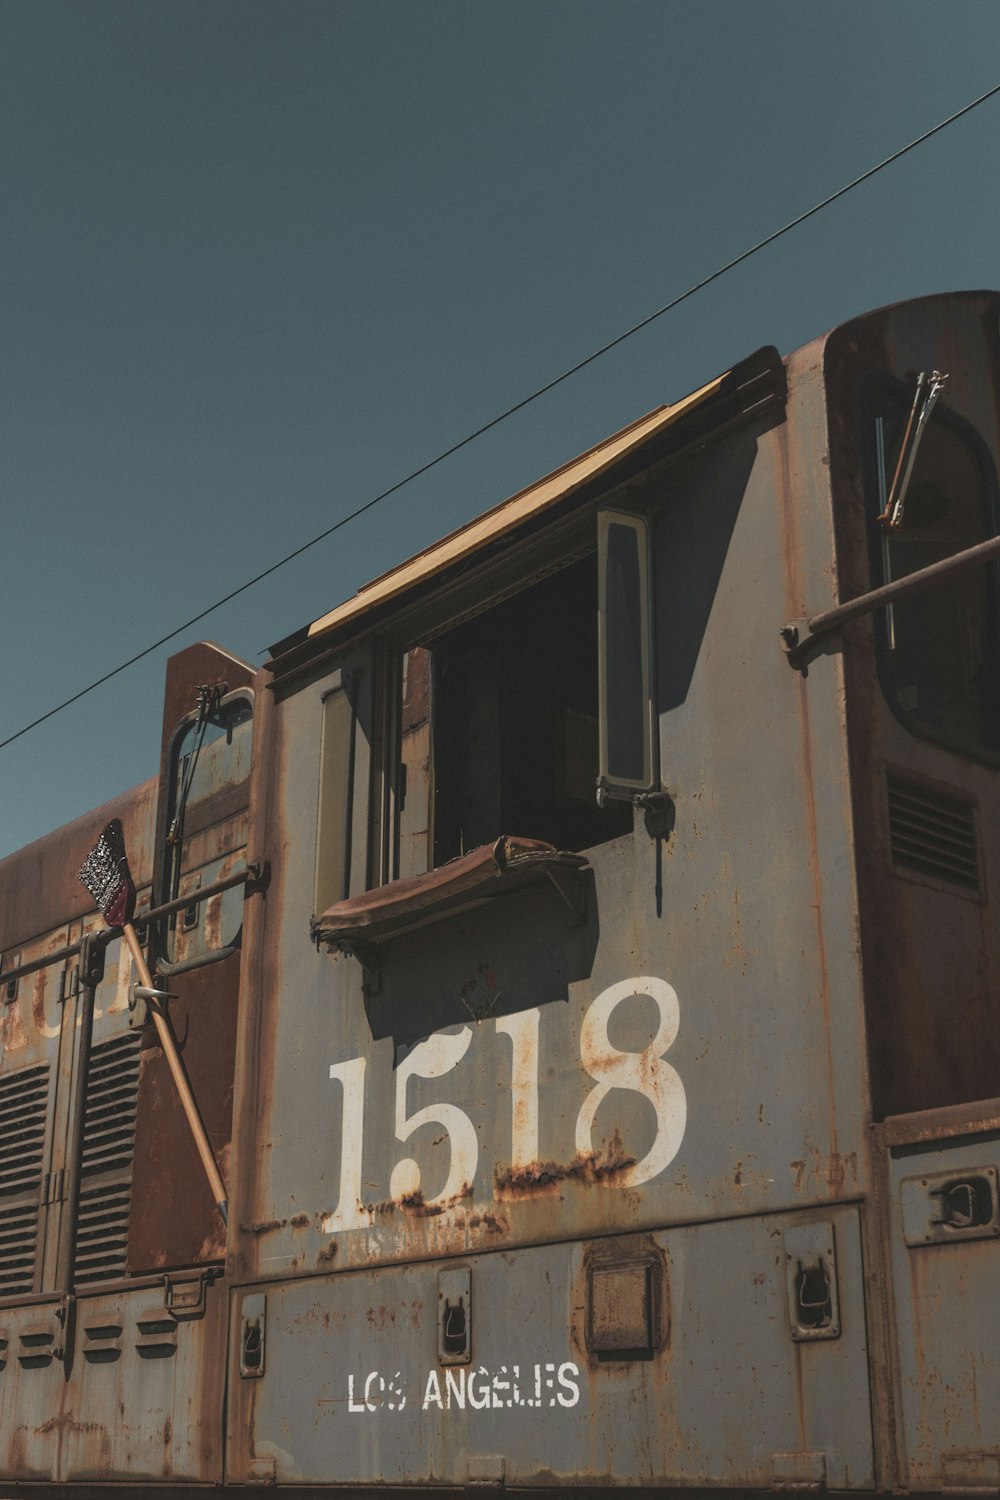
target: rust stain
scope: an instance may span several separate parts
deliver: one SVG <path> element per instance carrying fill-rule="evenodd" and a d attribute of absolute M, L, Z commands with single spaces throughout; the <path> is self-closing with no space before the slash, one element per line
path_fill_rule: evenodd
<path fill-rule="evenodd" d="M 274 1219 L 263 1221 L 256 1221 L 249 1224 L 241 1223 L 239 1227 L 242 1233 L 262 1234 L 287 1225 L 287 1219 Z"/>
<path fill-rule="evenodd" d="M 362 1206 L 368 1214 L 389 1215 L 400 1209 L 417 1217 L 435 1217 L 455 1208 L 458 1204 L 472 1197 L 473 1188 L 471 1183 L 465 1181 L 457 1193 L 444 1202 L 427 1201 L 420 1187 L 396 1199 L 386 1199 Z"/>
<path fill-rule="evenodd" d="M 477 966 L 475 973 L 462 983 L 459 989 L 459 1000 L 468 1013 L 478 1022 L 492 1014 L 500 996 L 500 992 L 496 977 L 490 964 L 486 961 L 482 961 Z"/>
<path fill-rule="evenodd" d="M 419 1188 L 412 1192 L 401 1196 L 398 1203 L 401 1208 L 417 1217 L 428 1217 L 440 1215 L 444 1212 L 444 1205 L 433 1203 L 427 1203 L 422 1192 Z"/>
<path fill-rule="evenodd" d="M 207 948 L 211 951 L 217 950 L 223 946 L 222 937 L 222 894 L 209 899 L 204 905 L 205 942 Z"/>
<path fill-rule="evenodd" d="M 289 1222 L 293 1228 L 300 1228 L 308 1226 L 311 1221 L 308 1214 L 302 1212 L 293 1216 Z"/>
<path fill-rule="evenodd" d="M 856 1152 L 841 1153 L 835 1150 L 830 1151 L 824 1160 L 818 1148 L 812 1147 L 809 1151 L 809 1159 L 804 1158 L 792 1160 L 789 1164 L 792 1175 L 794 1190 L 798 1192 L 808 1192 L 813 1183 L 837 1196 L 849 1181 L 851 1186 L 856 1186 L 858 1179 L 858 1156 Z"/>
<path fill-rule="evenodd" d="M 524 1194 L 553 1189 L 562 1181 L 576 1181 L 592 1185 L 611 1180 L 637 1163 L 637 1158 L 626 1153 L 619 1133 L 616 1129 L 606 1150 L 597 1152 L 579 1153 L 568 1163 L 558 1163 L 551 1161 L 538 1161 L 525 1165 L 496 1169 L 494 1176 L 496 1191 L 502 1196 Z"/>
<path fill-rule="evenodd" d="M 489 1212 L 485 1212 L 480 1215 L 473 1215 L 468 1221 L 471 1228 L 485 1227 L 490 1233 L 504 1233 L 508 1225 Z"/>

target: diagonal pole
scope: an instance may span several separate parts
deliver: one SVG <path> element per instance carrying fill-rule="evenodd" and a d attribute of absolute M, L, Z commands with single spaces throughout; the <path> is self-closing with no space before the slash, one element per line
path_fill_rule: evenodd
<path fill-rule="evenodd" d="M 156 1000 L 149 1002 L 159 1042 L 165 1057 L 186 1118 L 213 1194 L 213 1198 L 224 1223 L 228 1225 L 228 1206 L 226 1190 L 195 1098 L 168 1019 Z M 152 980 L 134 926 L 128 921 L 121 928 L 141 983 L 146 989 L 153 989 Z"/>
<path fill-rule="evenodd" d="M 126 855 L 123 827 L 120 819 L 113 819 L 107 825 L 79 871 L 79 879 L 95 902 L 108 927 L 121 930 L 143 987 L 152 993 L 150 1004 L 157 1035 L 223 1223 L 228 1224 L 228 1205 L 225 1187 L 167 1015 L 158 1005 L 149 969 L 132 922 L 136 892 Z"/>

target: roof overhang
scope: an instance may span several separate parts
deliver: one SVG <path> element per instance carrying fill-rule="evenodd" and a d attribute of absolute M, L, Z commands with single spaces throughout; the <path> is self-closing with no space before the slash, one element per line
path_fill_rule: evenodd
<path fill-rule="evenodd" d="M 687 435 L 689 419 L 701 417 L 697 431 L 727 423 L 731 415 L 744 415 L 778 396 L 784 398 L 783 365 L 776 350 L 767 347 L 674 404 L 661 406 L 549 475 L 364 586 L 358 593 L 272 648 L 272 667 L 291 665 L 337 637 L 357 634 L 367 626 L 366 616 L 380 616 L 430 581 L 550 512 L 572 495 L 617 468 L 643 448 L 650 447 L 673 428 Z"/>

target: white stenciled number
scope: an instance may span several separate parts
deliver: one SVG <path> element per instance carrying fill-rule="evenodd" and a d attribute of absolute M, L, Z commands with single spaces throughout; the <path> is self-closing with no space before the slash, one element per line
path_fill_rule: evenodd
<path fill-rule="evenodd" d="M 539 1034 L 540 1009 L 533 1008 L 501 1018 L 496 1021 L 496 1033 L 509 1035 L 512 1046 L 511 1084 L 512 1100 L 512 1128 L 511 1163 L 513 1167 L 526 1166 L 537 1159 L 539 1152 Z"/>
<path fill-rule="evenodd" d="M 576 1150 L 584 1155 L 594 1153 L 593 1128 L 597 1110 L 608 1094 L 617 1089 L 635 1091 L 648 1100 L 656 1112 L 657 1128 L 652 1146 L 644 1157 L 614 1176 L 616 1186 L 633 1187 L 647 1182 L 663 1171 L 679 1150 L 686 1123 L 686 1095 L 677 1071 L 662 1059 L 676 1037 L 679 1026 L 679 1007 L 676 993 L 671 985 L 657 977 L 643 976 L 612 984 L 595 998 L 584 1017 L 580 1041 L 582 1065 L 596 1083 L 580 1111 L 576 1128 Z M 608 1035 L 609 1019 L 619 1004 L 640 994 L 651 997 L 659 1009 L 659 1024 L 653 1038 L 642 1052 L 622 1052 L 611 1044 Z"/>
<path fill-rule="evenodd" d="M 427 1203 L 444 1205 L 458 1197 L 465 1187 L 473 1183 L 478 1161 L 478 1140 L 474 1124 L 458 1106 L 445 1103 L 432 1104 L 407 1115 L 407 1085 L 411 1077 L 436 1079 L 447 1073 L 462 1060 L 470 1044 L 473 1035 L 469 1026 L 463 1026 L 459 1032 L 434 1034 L 413 1048 L 396 1070 L 395 1136 L 404 1143 L 423 1124 L 437 1124 L 444 1127 L 450 1138 L 451 1161 L 447 1181 L 439 1194 Z M 420 1168 L 415 1160 L 408 1158 L 397 1163 L 390 1178 L 390 1195 L 397 1199 L 417 1193 L 421 1186 Z"/>
<path fill-rule="evenodd" d="M 329 1233 L 364 1227 L 371 1223 L 371 1214 L 361 1203 L 364 1108 L 364 1084 L 366 1061 L 362 1056 L 329 1067 L 329 1077 L 341 1084 L 343 1095 L 340 1181 L 337 1211 L 323 1216 L 322 1232 Z"/>

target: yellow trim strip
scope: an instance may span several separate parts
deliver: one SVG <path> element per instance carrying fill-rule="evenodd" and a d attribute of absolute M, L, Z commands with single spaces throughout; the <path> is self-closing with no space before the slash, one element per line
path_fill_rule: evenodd
<path fill-rule="evenodd" d="M 347 622 L 374 606 L 401 594 L 453 562 L 480 549 L 558 501 L 713 395 L 726 378 L 724 374 L 673 405 L 660 407 L 575 460 L 471 522 L 365 586 L 357 594 L 310 625 L 308 635 L 311 639 Z"/>

